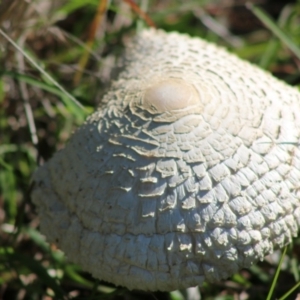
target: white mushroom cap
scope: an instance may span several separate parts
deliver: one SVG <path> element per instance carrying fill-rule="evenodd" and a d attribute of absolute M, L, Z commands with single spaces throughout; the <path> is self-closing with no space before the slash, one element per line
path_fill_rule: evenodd
<path fill-rule="evenodd" d="M 75 262 L 96 277 L 130 289 L 159 290 L 167 291 L 201 284 L 204 280 L 214 282 L 227 278 L 243 267 L 248 267 L 277 248 L 288 244 L 297 233 L 300 222 L 300 150 L 297 145 L 300 137 L 300 93 L 263 71 L 215 46 L 200 39 L 151 29 L 138 34 L 126 49 L 124 69 L 103 99 L 104 103 L 72 137 L 65 149 L 55 154 L 51 160 L 36 171 L 33 177 L 35 184 L 32 197 L 40 215 L 41 229 L 50 242 L 54 242 Z"/>

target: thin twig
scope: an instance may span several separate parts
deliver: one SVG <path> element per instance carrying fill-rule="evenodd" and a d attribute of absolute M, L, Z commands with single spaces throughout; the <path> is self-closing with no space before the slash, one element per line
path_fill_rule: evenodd
<path fill-rule="evenodd" d="M 154 22 L 152 20 L 137 4 L 132 0 L 123 0 L 128 4 L 129 4 L 133 11 L 137 13 L 141 18 L 145 20 L 145 22 L 149 25 L 147 26 L 153 27 L 155 28 L 156 26 Z"/>

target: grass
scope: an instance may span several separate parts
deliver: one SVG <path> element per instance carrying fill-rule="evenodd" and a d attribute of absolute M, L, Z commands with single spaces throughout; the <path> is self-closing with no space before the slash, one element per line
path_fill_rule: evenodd
<path fill-rule="evenodd" d="M 30 199 L 30 176 L 40 163 L 50 158 L 53 153 L 63 147 L 72 132 L 96 106 L 109 83 L 110 72 L 115 61 L 122 51 L 122 43 L 139 28 L 146 25 L 130 8 L 129 4 L 121 1 L 111 1 L 107 13 L 93 39 L 93 44 L 84 44 L 89 38 L 91 22 L 100 4 L 99 0 L 61 0 L 57 1 L 43 0 L 29 2 L 18 0 L 18 5 L 6 6 L 8 1 L 0 2 L 0 24 L 2 32 L 0 38 L 0 299 L 170 299 L 175 300 L 192 299 L 186 291 L 175 291 L 171 293 L 153 293 L 131 292 L 94 279 L 75 265 L 67 261 L 63 253 L 53 245 L 48 244 L 38 230 L 39 222 Z M 252 6 L 248 8 L 254 13 L 253 20 L 259 18 L 268 28 L 258 24 L 255 28 L 238 29 L 236 25 L 221 26 L 225 31 L 218 30 L 221 21 L 234 11 L 231 6 L 213 5 L 211 1 L 150 1 L 136 2 L 146 10 L 158 28 L 182 32 L 197 36 L 227 47 L 242 58 L 259 65 L 290 84 L 300 86 L 299 62 L 300 44 L 300 1 L 280 7 L 273 22 L 268 6 Z M 240 299 L 295 299 L 299 291 L 299 260 L 300 240 L 296 239 L 289 247 L 280 261 L 280 254 L 254 266 L 249 270 L 243 270 L 224 282 L 214 285 L 205 283 L 200 289 L 203 299 L 231 300 Z M 87 65 L 78 65 L 85 52 L 89 58 Z M 74 84 L 74 75 L 82 69 L 81 80 Z"/>

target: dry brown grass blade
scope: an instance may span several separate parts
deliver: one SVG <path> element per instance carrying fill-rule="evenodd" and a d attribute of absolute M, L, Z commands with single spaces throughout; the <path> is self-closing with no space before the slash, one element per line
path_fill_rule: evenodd
<path fill-rule="evenodd" d="M 23 104 L 29 129 L 30 134 L 31 136 L 31 140 L 34 146 L 37 147 L 38 143 L 38 139 L 37 132 L 35 124 L 33 112 L 30 103 L 30 98 L 26 83 L 21 81 L 20 80 L 19 84 L 21 95 L 23 100 Z M 25 67 L 24 57 L 22 53 L 20 52 L 16 52 L 16 56 L 18 63 L 18 68 L 20 73 L 24 73 Z M 23 47 L 24 40 L 20 40 L 21 45 L 19 46 Z"/>
<path fill-rule="evenodd" d="M 13 7 L 17 2 L 16 0 L 4 0 L 0 2 L 0 23 L 4 20 L 6 16 Z"/>
<path fill-rule="evenodd" d="M 25 14 L 28 19 L 30 15 L 31 17 L 32 10 L 29 9 L 30 7 L 29 3 L 23 0 L 0 0 L 0 26 L 6 30 L 10 35 L 12 37 L 15 39 L 22 35 L 25 30 L 24 22 Z M 2 43 L 6 40 L 0 38 L 0 42 Z"/>
<path fill-rule="evenodd" d="M 86 47 L 79 61 L 78 65 L 78 69 L 76 72 L 74 76 L 73 82 L 75 86 L 78 85 L 81 79 L 83 71 L 85 68 L 89 59 L 91 50 L 95 41 L 96 34 L 99 27 L 102 21 L 107 8 L 107 0 L 100 0 L 99 3 L 96 15 L 95 16 L 90 27 L 89 32 L 88 39 L 86 43 Z"/>
<path fill-rule="evenodd" d="M 138 14 L 141 18 L 145 20 L 145 21 L 149 27 L 156 27 L 155 23 L 152 20 L 143 10 L 141 10 L 139 6 L 132 0 L 123 0 L 128 4 L 129 4 L 133 11 Z"/>

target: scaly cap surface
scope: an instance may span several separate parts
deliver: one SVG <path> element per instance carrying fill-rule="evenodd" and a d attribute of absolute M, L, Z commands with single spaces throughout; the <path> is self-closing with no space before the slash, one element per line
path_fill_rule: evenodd
<path fill-rule="evenodd" d="M 70 259 L 98 278 L 132 289 L 157 290 L 167 291 L 201 284 L 205 280 L 212 282 L 227 278 L 243 267 L 248 267 L 278 247 L 286 246 L 297 233 L 300 221 L 299 183 L 300 179 L 300 151 L 298 145 L 300 134 L 300 96 L 299 92 L 254 66 L 201 39 L 150 29 L 138 34 L 126 48 L 124 69 L 103 100 L 103 104 L 72 137 L 65 149 L 59 152 L 33 175 L 35 186 L 32 197 L 40 215 L 41 229 L 50 242 L 56 242 Z"/>

